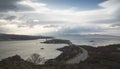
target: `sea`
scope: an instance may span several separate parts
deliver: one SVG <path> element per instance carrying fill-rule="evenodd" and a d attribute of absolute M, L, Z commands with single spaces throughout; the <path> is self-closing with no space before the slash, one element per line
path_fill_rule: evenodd
<path fill-rule="evenodd" d="M 16 55 L 20 55 L 22 59 L 23 58 L 24 60 L 28 60 L 26 59 L 29 58 L 32 54 L 36 53 L 40 55 L 42 56 L 40 57 L 44 57 L 47 61 L 49 59 L 53 59 L 55 58 L 62 53 L 63 52 L 61 52 L 55 49 L 61 48 L 65 46 L 69 46 L 66 44 L 45 44 L 40 42 L 44 42 L 46 40 L 44 39 L 38 39 L 36 40 L 25 40 L 9 41 L 0 41 L 0 60 L 1 60 L 8 57 Z M 95 47 L 103 46 L 113 44 L 120 44 L 120 37 L 110 37 L 112 36 L 107 37 L 99 36 L 100 37 L 96 36 L 56 36 L 57 39 L 61 39 L 70 40 L 73 44 L 80 45 L 89 45 Z"/>

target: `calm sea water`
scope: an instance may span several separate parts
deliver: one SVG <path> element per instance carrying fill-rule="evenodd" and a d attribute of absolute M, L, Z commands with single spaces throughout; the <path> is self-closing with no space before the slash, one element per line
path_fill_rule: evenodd
<path fill-rule="evenodd" d="M 36 53 L 40 54 L 42 57 L 45 57 L 45 59 L 51 59 L 56 57 L 62 52 L 55 50 L 58 48 L 60 48 L 66 46 L 65 44 L 43 44 L 39 42 L 45 41 L 40 39 L 38 40 L 32 40 L 16 41 L 0 41 L 0 60 L 4 58 L 6 58 L 10 56 L 16 55 L 17 54 L 21 56 L 22 58 L 27 59 L 29 57 L 30 57 L 31 54 Z M 67 39 L 71 40 L 74 44 L 85 45 L 91 45 L 97 47 L 97 46 L 101 46 L 111 44 L 119 44 L 120 42 L 120 38 L 112 37 L 108 37 L 110 38 L 106 37 L 107 38 L 103 37 L 105 38 L 99 37 L 100 38 L 96 37 L 98 38 L 94 37 L 95 38 L 91 37 L 87 38 L 89 37 L 73 37 L 69 36 L 71 37 L 58 37 L 60 38 Z M 91 40 L 95 42 L 90 42 Z M 40 48 L 45 48 L 43 49 Z"/>
<path fill-rule="evenodd" d="M 40 42 L 44 41 L 42 40 L 27 40 L 25 41 L 0 41 L 0 60 L 4 58 L 6 58 L 10 56 L 12 56 L 17 54 L 21 56 L 22 58 L 27 59 L 29 57 L 30 57 L 31 54 L 36 53 L 40 54 L 42 57 L 45 57 L 45 59 L 49 59 L 57 57 L 61 52 L 56 50 L 58 48 L 64 47 L 66 45 L 64 44 L 59 44 L 61 45 L 53 44 L 48 44 L 50 45 L 41 43 Z M 40 49 L 43 48 L 45 49 Z"/>

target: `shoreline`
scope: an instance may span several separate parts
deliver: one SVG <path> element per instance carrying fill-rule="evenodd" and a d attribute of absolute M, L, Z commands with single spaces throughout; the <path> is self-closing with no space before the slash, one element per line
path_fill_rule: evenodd
<path fill-rule="evenodd" d="M 41 68 L 46 69 L 55 69 L 53 68 L 60 69 L 95 69 L 93 68 L 100 69 L 119 69 L 120 67 L 119 62 L 120 64 L 120 59 L 119 61 L 120 55 L 120 44 L 112 44 L 114 45 L 110 45 L 99 47 L 95 48 L 97 47 L 86 46 L 82 46 L 80 45 L 76 47 L 72 46 L 73 48 L 74 47 L 75 49 L 79 47 L 81 47 L 87 50 L 88 52 L 88 58 L 84 61 L 79 62 L 81 63 L 75 64 L 66 64 L 56 63 L 56 61 L 54 61 L 54 64 L 50 64 L 36 65 L 27 61 L 22 59 L 19 55 L 10 57 L 8 58 L 6 58 L 0 61 L 0 68 L 5 69 L 7 68 L 5 67 L 9 67 L 7 69 L 11 68 L 12 69 L 16 68 L 17 69 L 21 68 L 24 69 L 34 69 L 34 66 L 37 69 Z M 61 48 L 59 49 L 62 51 L 69 50 L 72 49 L 68 47 L 70 47 L 71 47 L 71 46 L 67 46 L 67 47 Z M 62 58 L 64 58 L 63 56 L 60 60 L 58 57 L 59 60 L 60 62 Z"/>
<path fill-rule="evenodd" d="M 113 45 L 113 46 L 116 45 L 120 45 L 118 44 L 113 44 L 107 45 L 101 46 L 103 45 L 96 47 L 88 45 L 77 45 L 73 44 L 70 40 L 65 41 L 67 40 L 57 39 L 53 39 L 51 40 L 47 40 L 44 42 L 42 43 L 51 44 L 55 44 L 59 43 L 57 44 L 61 43 L 59 44 L 66 43 L 64 44 L 68 43 L 69 46 L 66 46 L 62 48 L 56 50 L 62 51 L 62 52 L 59 56 L 54 59 L 51 59 L 46 62 L 46 64 L 55 64 L 53 63 L 60 64 L 80 64 L 78 63 L 85 61 L 83 60 L 87 59 L 88 56 L 92 54 L 89 54 L 89 50 L 88 50 L 84 47 L 88 47 L 88 49 L 91 48 L 95 48 L 91 50 L 95 51 L 93 50 L 96 49 L 94 50 L 98 49 L 102 47 L 105 47 Z M 80 53 L 77 49 L 75 49 L 76 48 L 74 47 L 80 48 L 81 52 Z M 66 51 L 66 50 L 70 50 L 71 51 Z M 74 49 L 74 51 L 70 49 Z M 76 52 L 76 53 L 73 52 L 77 51 Z M 67 59 L 64 58 L 68 57 L 67 58 Z M 70 54 L 73 53 L 75 54 Z M 73 57 L 70 57 L 71 56 Z"/>
<path fill-rule="evenodd" d="M 119 49 L 120 49 L 119 45 L 120 46 L 120 44 L 112 44 L 112 45 L 110 44 L 110 45 L 106 45 L 107 46 L 93 47 L 93 46 L 88 46 L 88 45 L 77 45 L 77 47 L 80 47 L 88 51 L 88 58 L 87 57 L 85 61 L 81 61 L 81 62 L 89 61 L 91 57 L 93 58 L 91 60 L 94 60 L 94 58 L 96 59 L 96 57 L 93 57 L 98 55 L 98 56 L 104 57 L 106 55 L 107 58 L 107 52 L 109 55 L 113 55 L 113 54 L 110 54 L 110 52 L 112 53 L 117 50 L 117 49 L 114 49 L 118 47 L 118 49 L 119 50 L 118 53 L 120 53 L 120 50 Z M 64 54 L 65 53 L 64 50 L 67 50 L 71 46 L 68 46 L 68 48 L 63 47 L 63 48 L 60 48 L 60 50 L 59 51 L 62 51 L 62 53 L 57 57 L 55 59 L 50 59 L 50 60 L 48 60 L 48 62 L 46 64 L 52 64 L 52 63 L 56 63 L 52 61 L 58 61 L 59 63 L 64 63 L 64 62 L 61 62 L 57 60 L 56 59 L 62 59 L 60 58 L 61 54 Z M 68 54 L 72 52 L 68 52 Z M 69 61 L 71 58 L 69 58 Z M 104 55 L 105 52 L 106 54 Z M 76 55 L 73 55 L 76 56 Z M 75 58 L 75 57 L 72 57 Z M 63 61 L 63 60 L 60 60 Z M 92 56 L 90 57 L 90 56 Z M 100 58 L 98 57 L 98 58 Z M 74 46 L 73 46 L 74 47 Z M 109 52 L 109 53 L 108 53 Z M 104 55 L 104 56 L 103 55 Z M 118 55 L 117 55 L 118 56 Z M 64 57 L 63 57 L 64 58 Z M 68 61 L 68 60 L 67 61 Z M 66 61 L 65 61 L 66 62 Z M 79 64 L 79 63 L 78 64 Z"/>

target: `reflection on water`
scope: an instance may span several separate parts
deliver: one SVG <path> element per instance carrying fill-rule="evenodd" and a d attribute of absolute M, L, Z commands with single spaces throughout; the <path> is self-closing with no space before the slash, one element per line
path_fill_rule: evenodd
<path fill-rule="evenodd" d="M 56 50 L 58 48 L 60 48 L 66 46 L 65 44 L 43 44 L 39 42 L 43 42 L 45 40 L 27 40 L 25 41 L 0 41 L 0 60 L 4 58 L 8 58 L 6 57 L 12 56 L 16 54 L 20 55 L 22 58 L 27 59 L 31 54 L 36 53 L 40 54 L 41 56 L 47 58 L 45 59 L 49 59 L 57 57 L 61 52 Z M 116 44 L 120 43 L 120 38 L 89 38 L 79 37 L 81 38 L 75 37 L 64 37 L 62 38 L 70 40 L 74 43 L 73 44 L 85 45 L 100 46 L 111 44 Z M 93 42 L 90 41 L 92 40 Z"/>

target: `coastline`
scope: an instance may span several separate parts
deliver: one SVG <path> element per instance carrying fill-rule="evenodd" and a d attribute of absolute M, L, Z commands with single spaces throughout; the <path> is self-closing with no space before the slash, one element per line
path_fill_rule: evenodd
<path fill-rule="evenodd" d="M 77 47 L 82 47 L 84 49 L 88 51 L 88 58 L 86 60 L 79 62 L 81 63 L 85 63 L 83 62 L 88 63 L 86 62 L 90 63 L 95 60 L 95 61 L 100 62 L 98 61 L 100 60 L 104 60 L 102 59 L 106 60 L 107 63 L 107 61 L 110 62 L 108 61 L 114 60 L 116 62 L 120 62 L 120 61 L 116 61 L 120 59 L 117 58 L 120 58 L 119 53 L 120 55 L 120 49 L 119 51 L 120 47 L 120 44 L 111 44 L 113 45 L 108 45 L 99 47 L 95 47 L 84 45 L 80 45 Z M 60 58 L 61 54 L 59 56 L 54 59 L 48 60 L 47 64 L 51 63 L 49 64 L 56 63 L 54 62 L 58 60 L 55 59 L 62 59 Z M 69 49 L 70 46 L 69 45 L 67 49 L 66 47 L 60 48 L 60 51 L 62 51 L 62 54 L 67 53 L 63 51 L 65 51 L 65 50 Z M 107 60 L 107 58 L 110 58 L 111 60 Z M 63 60 L 59 60 L 59 62 L 60 64 L 60 61 L 64 61 Z M 70 53 L 72 52 L 66 52 L 69 54 Z M 114 54 L 115 58 L 111 56 L 113 56 Z M 68 58 L 70 59 L 66 61 L 68 61 L 72 58 Z M 74 56 L 76 56 L 75 54 Z M 64 57 L 62 58 L 64 59 Z M 96 59 L 100 59 L 98 60 Z"/>
<path fill-rule="evenodd" d="M 120 59 L 120 44 L 112 44 L 114 45 L 110 45 L 99 47 L 95 48 L 97 47 L 86 46 L 82 45 L 77 46 L 77 48 L 80 47 L 81 47 L 87 50 L 88 52 L 88 58 L 84 61 L 82 61 L 78 64 L 65 64 L 57 63 L 51 64 L 35 65 L 34 64 L 22 59 L 22 58 L 19 57 L 19 55 L 7 58 L 0 61 L 0 68 L 4 69 L 5 68 L 7 67 L 10 68 L 14 69 L 12 68 L 20 69 L 18 68 L 27 69 L 29 68 L 34 69 L 38 69 L 40 68 L 49 69 L 47 68 L 51 69 L 55 69 L 53 68 L 60 69 L 96 69 L 94 68 L 99 69 L 118 69 L 120 68 L 119 64 L 120 62 L 119 57 Z M 71 46 L 70 46 L 65 47 L 61 48 L 58 50 L 63 51 L 64 54 L 65 52 L 65 50 L 69 50 Z M 76 49 L 76 46 L 72 46 L 73 47 Z M 60 59 L 59 61 L 61 61 Z M 23 66 L 24 64 L 24 68 Z"/>

